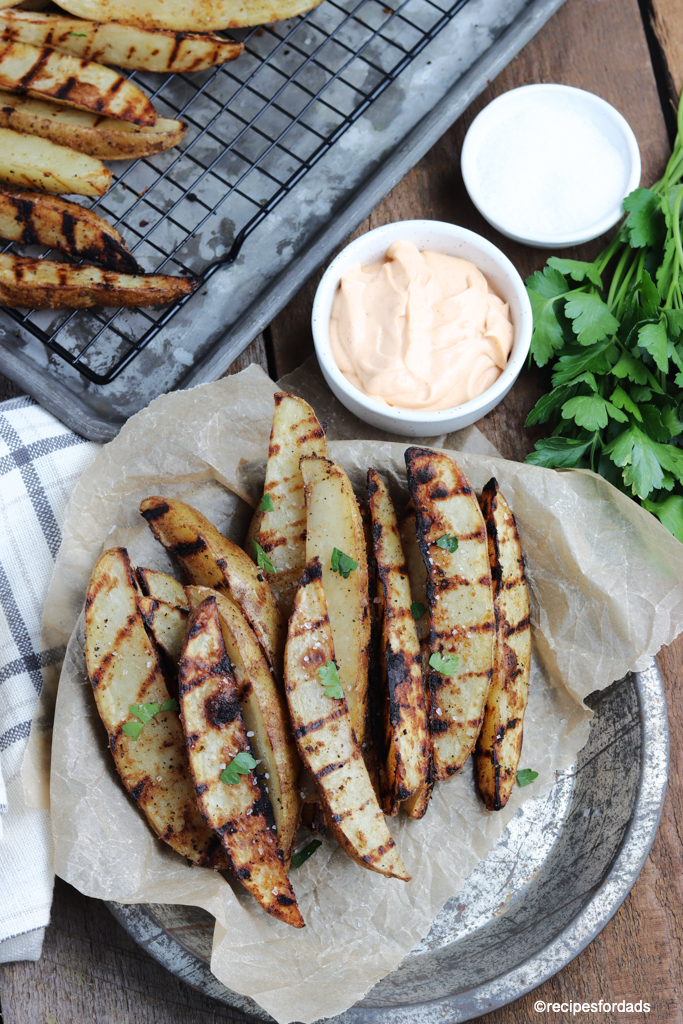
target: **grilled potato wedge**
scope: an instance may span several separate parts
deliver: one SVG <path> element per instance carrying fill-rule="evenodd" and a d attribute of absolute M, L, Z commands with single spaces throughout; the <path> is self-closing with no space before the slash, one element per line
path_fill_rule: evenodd
<path fill-rule="evenodd" d="M 460 770 L 474 747 L 480 731 L 493 671 L 495 623 L 485 524 L 473 489 L 459 466 L 445 454 L 412 446 L 405 453 L 409 487 L 415 508 L 418 540 L 427 571 L 427 594 L 430 611 L 430 672 L 428 677 L 430 730 L 432 738 L 434 779 L 446 779 Z M 458 657 L 457 667 L 450 673 L 442 658 Z M 448 549 L 457 542 L 457 550 Z"/>
<path fill-rule="evenodd" d="M 514 784 L 522 746 L 523 720 L 527 703 L 531 653 L 530 607 L 522 552 L 514 516 L 499 488 L 496 479 L 492 478 L 483 488 L 480 503 L 486 525 L 496 621 L 496 641 L 493 680 L 488 696 L 482 729 L 477 744 L 475 757 L 478 786 L 486 806 L 491 810 L 500 810 L 506 804 Z"/>
<path fill-rule="evenodd" d="M 23 135 L 19 132 L 0 127 L 0 182 L 21 188 L 36 189 L 50 193 L 77 194 L 87 196 L 100 196 L 108 191 L 113 175 L 99 160 L 41 138 Z"/>
<path fill-rule="evenodd" d="M 157 0 L 59 0 L 59 6 L 77 16 L 92 20 L 120 22 L 142 28 L 165 28 L 181 31 L 199 32 L 264 24 L 289 19 L 317 5 L 321 0 L 229 0 L 166 0 L 162 4 Z"/>
<path fill-rule="evenodd" d="M 340 678 L 356 738 L 361 748 L 365 739 L 368 708 L 368 670 L 371 622 L 368 601 L 368 581 L 367 558 L 363 525 L 355 495 L 347 474 L 334 462 L 320 455 L 302 456 L 300 463 L 304 486 L 307 515 L 306 553 L 308 564 L 317 556 L 322 567 L 324 591 L 337 655 Z M 341 573 L 332 570 L 331 561 L 335 547 L 358 564 L 345 578 Z"/>
<path fill-rule="evenodd" d="M 187 131 L 187 124 L 160 117 L 152 127 L 139 127 L 128 122 L 34 98 L 0 90 L 0 128 L 11 129 L 22 135 L 37 136 L 87 155 L 107 160 L 134 159 L 155 154 L 179 145 Z M 50 189 L 50 191 L 79 192 L 77 189 Z M 112 176 L 106 171 L 108 182 Z M 102 194 L 105 189 L 93 194 Z M 44 167 L 53 166 L 54 161 Z"/>
<path fill-rule="evenodd" d="M 46 46 L 41 48 L 9 40 L 0 40 L 0 88 L 34 96 L 54 98 L 61 103 L 130 122 L 137 125 L 154 125 L 157 119 L 156 111 L 147 96 L 135 85 L 111 69 L 94 62 L 80 60 L 76 57 L 61 53 Z"/>
<path fill-rule="evenodd" d="M 421 642 L 429 639 L 429 621 L 427 593 L 427 572 L 417 538 L 415 509 L 411 500 L 400 518 L 399 531 L 401 545 L 404 553 L 413 602 L 421 604 L 425 612 L 415 620 L 418 637 Z"/>
<path fill-rule="evenodd" d="M 241 752 L 252 753 L 238 696 L 236 683 L 223 639 L 215 597 L 209 596 L 192 612 L 179 668 L 179 687 L 181 714 L 189 760 L 199 805 L 207 822 L 218 834 L 231 860 L 236 876 L 267 913 L 295 927 L 305 926 L 294 893 L 285 871 L 283 855 L 278 846 L 272 809 L 264 781 L 254 769 L 240 775 L 237 783 L 229 784 L 220 780 L 221 765 L 227 765 Z"/>
<path fill-rule="evenodd" d="M 0 38 L 12 40 L 39 47 L 46 46 L 81 59 L 119 67 L 164 73 L 191 72 L 201 71 L 237 58 L 243 50 L 243 45 L 215 35 L 203 35 L 165 30 L 146 30 L 116 23 L 93 22 L 57 14 L 10 9 L 0 13 Z"/>
<path fill-rule="evenodd" d="M 285 617 L 290 615 L 299 580 L 306 564 L 306 510 L 303 480 L 299 464 L 300 458 L 305 455 L 328 456 L 324 432 L 311 407 L 304 401 L 291 394 L 281 392 L 274 395 L 275 406 L 269 446 L 264 493 L 272 502 L 272 511 L 256 511 L 247 541 L 246 552 L 253 557 L 253 539 L 257 542 L 266 553 L 278 572 L 269 581 Z"/>
<path fill-rule="evenodd" d="M 74 265 L 52 261 L 18 257 L 0 254 L 0 304 L 11 307 L 70 309 L 90 308 L 94 306 L 111 307 L 139 307 L 166 304 L 190 294 L 201 284 L 201 280 L 160 275 L 130 275 L 83 265 Z"/>
<path fill-rule="evenodd" d="M 329 826 L 345 852 L 360 865 L 388 876 L 409 880 L 376 798 L 354 731 L 345 697 L 335 698 L 325 695 L 326 688 L 319 675 L 319 669 L 336 662 L 333 638 L 323 587 L 323 572 L 318 557 L 312 559 L 303 574 L 290 621 L 285 657 L 285 687 L 296 738 L 301 756 L 316 783 Z"/>
<path fill-rule="evenodd" d="M 153 496 L 141 502 L 140 510 L 155 536 L 184 571 L 190 583 L 211 588 L 230 597 L 238 604 L 255 633 L 278 680 L 282 680 L 282 666 L 286 633 L 286 625 L 276 600 L 263 573 L 239 547 L 221 534 L 199 511 L 179 500 Z"/>
<path fill-rule="evenodd" d="M 141 595 L 138 599 L 138 607 L 148 632 L 170 660 L 171 664 L 177 666 L 180 656 L 188 615 L 188 611 L 147 596 Z"/>
<path fill-rule="evenodd" d="M 183 586 L 171 576 L 162 572 L 142 567 L 136 567 L 136 574 L 142 594 L 177 608 L 185 610 L 189 609 L 188 601 Z"/>
<path fill-rule="evenodd" d="M 207 597 L 215 597 L 223 639 L 233 668 L 238 696 L 246 726 L 257 757 L 263 766 L 259 773 L 266 779 L 265 784 L 273 809 L 279 846 L 288 862 L 300 818 L 301 802 L 298 781 L 301 765 L 292 733 L 285 699 L 274 681 L 269 667 L 254 633 L 240 609 L 230 598 L 203 587 L 188 586 L 187 593 L 192 611 Z"/>
<path fill-rule="evenodd" d="M 65 252 L 77 259 L 85 259 L 101 263 L 106 269 L 135 274 L 143 272 L 120 234 L 95 212 L 54 196 L 20 190 L 14 191 L 0 189 L 0 237 L 25 244 L 39 244 Z"/>
<path fill-rule="evenodd" d="M 140 594 L 126 549 L 116 548 L 105 552 L 95 566 L 88 588 L 85 607 L 86 661 L 98 711 L 109 736 L 109 743 L 117 770 L 127 790 L 156 833 L 177 852 L 195 863 L 225 869 L 229 861 L 218 840 L 199 813 L 189 770 L 181 724 L 176 711 L 159 712 L 147 722 L 136 739 L 123 732 L 123 726 L 134 720 L 129 709 L 130 705 L 157 702 L 161 705 L 169 699 L 169 693 L 137 605 Z"/>
<path fill-rule="evenodd" d="M 416 794 L 426 782 L 430 748 L 422 672 L 422 657 L 415 622 L 411 610 L 412 596 L 394 508 L 387 487 L 375 471 L 371 468 L 368 472 L 368 502 L 372 519 L 372 538 L 381 594 L 380 644 L 385 696 L 383 711 L 384 737 L 384 756 L 381 762 L 381 780 L 383 811 L 391 817 L 398 813 L 400 803 Z"/>

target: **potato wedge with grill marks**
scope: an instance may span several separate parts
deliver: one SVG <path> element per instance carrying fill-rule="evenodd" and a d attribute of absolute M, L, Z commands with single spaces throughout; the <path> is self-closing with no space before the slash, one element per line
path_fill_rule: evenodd
<path fill-rule="evenodd" d="M 432 738 L 434 779 L 442 781 L 460 770 L 473 749 L 480 731 L 493 671 L 495 623 L 485 524 L 475 494 L 464 473 L 452 459 L 442 453 L 412 446 L 405 454 L 410 492 L 415 507 L 418 540 L 427 571 L 427 594 L 430 611 L 430 672 L 428 677 L 430 730 Z M 452 656 L 457 656 L 457 667 L 452 668 Z"/>
<path fill-rule="evenodd" d="M 286 700 L 274 681 L 269 667 L 255 634 L 238 606 L 228 597 L 217 593 L 205 587 L 189 586 L 186 590 L 192 611 L 208 596 L 215 596 L 223 638 L 232 666 L 243 716 L 256 756 L 261 763 L 259 774 L 264 776 L 275 819 L 279 847 L 288 861 L 301 814 L 301 800 L 298 782 L 301 765 L 292 732 Z"/>
<path fill-rule="evenodd" d="M 165 0 L 161 3 L 157 0 L 59 0 L 59 6 L 75 15 L 86 19 L 104 21 L 117 21 L 143 28 L 165 28 L 182 31 L 198 32 L 266 24 L 291 18 L 315 7 L 321 0 L 239 0 Z"/>
<path fill-rule="evenodd" d="M 143 567 L 136 567 L 136 575 L 142 594 L 180 609 L 188 610 L 189 606 L 184 587 L 175 578 L 164 572 Z"/>
<path fill-rule="evenodd" d="M 282 664 L 286 634 L 286 625 L 276 600 L 263 573 L 239 547 L 220 533 L 200 512 L 184 502 L 174 499 L 152 496 L 141 502 L 140 510 L 155 536 L 184 571 L 190 583 L 211 588 L 220 593 L 228 594 L 239 605 L 255 633 L 278 680 L 282 680 Z"/>
<path fill-rule="evenodd" d="M 87 196 L 99 196 L 105 194 L 111 185 L 112 174 L 99 160 L 48 140 L 29 135 L 25 136 L 21 127 L 16 131 L 0 127 L 0 182 L 19 188 L 35 189 L 56 194 L 75 194 Z"/>
<path fill-rule="evenodd" d="M 177 666 L 179 659 L 187 621 L 188 611 L 153 598 L 142 595 L 138 598 L 138 606 L 147 630 L 170 660 L 171 664 Z"/>
<path fill-rule="evenodd" d="M 368 502 L 372 519 L 372 539 L 381 593 L 380 643 L 385 697 L 383 710 L 384 728 L 384 755 L 381 761 L 381 781 L 384 813 L 392 816 L 398 813 L 400 803 L 416 794 L 426 782 L 430 747 L 422 671 L 422 659 L 415 621 L 411 612 L 412 598 L 409 579 L 393 504 L 386 485 L 374 470 L 368 470 Z"/>
<path fill-rule="evenodd" d="M 486 524 L 496 620 L 496 641 L 493 680 L 488 696 L 482 729 L 477 742 L 475 758 L 479 791 L 489 810 L 500 810 L 507 803 L 514 784 L 522 747 L 523 721 L 527 703 L 531 653 L 530 607 L 521 547 L 514 516 L 499 488 L 496 479 L 492 478 L 483 488 L 480 503 Z"/>
<path fill-rule="evenodd" d="M 338 464 L 320 456 L 303 456 L 300 463 L 304 485 L 307 515 L 306 555 L 308 564 L 317 556 L 320 561 L 325 594 L 338 662 L 339 674 L 356 738 L 361 747 L 365 739 L 368 702 L 368 668 L 371 624 L 368 602 L 368 572 L 364 530 L 357 502 L 348 476 Z M 342 572 L 333 571 L 331 561 L 335 547 L 358 564 L 344 576 Z"/>
<path fill-rule="evenodd" d="M 319 670 L 335 662 L 335 652 L 323 585 L 323 573 L 319 560 L 314 558 L 304 572 L 296 597 L 289 628 L 285 657 L 285 688 L 299 751 L 317 786 L 329 826 L 345 852 L 360 865 L 388 876 L 409 880 L 376 798 L 354 731 L 345 697 L 326 696 L 326 685 L 321 681 Z"/>
<path fill-rule="evenodd" d="M 248 554 L 254 558 L 253 539 L 257 542 L 266 553 L 277 571 L 268 579 L 285 616 L 290 614 L 299 580 L 306 564 L 306 510 L 303 479 L 299 464 L 301 456 L 308 455 L 328 456 L 324 432 L 310 405 L 292 394 L 281 392 L 274 395 L 275 406 L 271 431 L 264 489 L 264 496 L 270 498 L 273 510 L 256 512 L 246 548 Z"/>
<path fill-rule="evenodd" d="M 188 755 L 199 806 L 206 820 L 220 837 L 238 879 L 267 913 L 295 927 L 305 926 L 286 872 L 283 855 L 278 846 L 272 807 L 263 779 L 253 769 L 240 773 L 234 785 L 220 780 L 223 765 L 228 766 L 239 753 L 253 754 L 247 736 L 234 675 L 223 639 L 216 598 L 209 595 L 191 614 L 179 669 L 179 687 L 181 714 Z"/>
<path fill-rule="evenodd" d="M 0 128 L 15 130 L 18 134 L 40 137 L 57 145 L 70 148 L 81 154 L 108 160 L 134 159 L 155 154 L 179 145 L 187 132 L 187 125 L 179 121 L 159 117 L 152 127 L 139 127 L 129 122 L 39 99 L 0 90 Z M 78 193 L 78 189 L 65 189 L 48 190 Z M 111 178 L 111 173 L 101 165 L 103 171 Z M 103 194 L 105 188 L 95 194 Z"/>
<path fill-rule="evenodd" d="M 190 294 L 201 284 L 201 280 L 159 275 L 130 275 L 85 265 L 79 265 L 0 254 L 0 304 L 11 307 L 24 307 L 62 309 L 79 309 L 95 307 L 139 307 L 167 304 Z"/>
<path fill-rule="evenodd" d="M 113 70 L 95 62 L 80 60 L 76 57 L 61 53 L 47 46 L 38 47 L 6 39 L 0 41 L 0 88 L 35 96 L 55 99 L 63 104 L 124 120 L 140 126 L 155 125 L 157 114 L 149 98 L 135 85 Z"/>
<path fill-rule="evenodd" d="M 109 736 L 109 743 L 117 770 L 127 790 L 156 833 L 177 852 L 196 864 L 226 869 L 229 861 L 219 842 L 198 811 L 187 758 L 183 733 L 177 712 L 172 710 L 155 714 L 142 728 L 137 738 L 127 735 L 122 726 L 135 720 L 129 709 L 130 705 L 157 702 L 160 706 L 169 699 L 169 693 L 137 605 L 139 594 L 134 573 L 125 548 L 116 548 L 105 552 L 95 566 L 88 588 L 85 607 L 86 663 L 98 711 Z"/>
<path fill-rule="evenodd" d="M 62 251 L 75 258 L 93 261 L 110 270 L 133 274 L 143 274 L 142 269 L 119 233 L 98 214 L 79 205 L 54 196 L 29 191 L 0 189 L 0 237 L 26 245 L 38 244 Z"/>
<path fill-rule="evenodd" d="M 244 45 L 215 35 L 203 35 L 165 30 L 145 30 L 128 25 L 88 21 L 59 14 L 12 9 L 0 13 L 0 38 L 12 40 L 40 47 L 46 46 L 81 59 L 126 68 L 162 73 L 197 72 L 239 57 Z"/>

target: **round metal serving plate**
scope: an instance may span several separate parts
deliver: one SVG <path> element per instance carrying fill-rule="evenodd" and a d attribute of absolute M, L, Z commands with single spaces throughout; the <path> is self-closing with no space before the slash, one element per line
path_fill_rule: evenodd
<path fill-rule="evenodd" d="M 668 720 L 660 675 L 654 663 L 646 671 L 631 675 L 587 699 L 595 713 L 588 742 L 579 755 L 575 769 L 562 775 L 549 796 L 528 801 L 519 811 L 488 858 L 477 866 L 459 893 L 444 906 L 429 934 L 393 973 L 381 980 L 361 1001 L 327 1024 L 450 1024 L 471 1019 L 517 999 L 563 968 L 603 929 L 633 887 L 654 839 L 666 790 L 668 762 Z M 191 907 L 108 903 L 110 910 L 132 937 L 173 974 L 208 995 L 258 1021 L 273 1021 L 256 1003 L 227 989 L 209 971 L 214 919 L 204 911 Z M 525 750 L 526 758 L 533 765 L 533 751 Z"/>

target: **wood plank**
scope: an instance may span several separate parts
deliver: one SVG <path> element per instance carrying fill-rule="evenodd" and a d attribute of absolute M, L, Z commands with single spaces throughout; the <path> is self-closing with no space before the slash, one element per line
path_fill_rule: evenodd
<path fill-rule="evenodd" d="M 651 20 L 653 28 L 663 52 L 670 80 L 672 94 L 674 99 L 678 97 L 683 89 L 683 0 L 651 0 Z"/>

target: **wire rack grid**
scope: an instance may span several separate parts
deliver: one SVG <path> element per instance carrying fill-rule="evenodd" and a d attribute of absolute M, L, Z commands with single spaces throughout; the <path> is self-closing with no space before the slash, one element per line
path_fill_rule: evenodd
<path fill-rule="evenodd" d="M 145 272 L 211 276 L 219 266 L 235 260 L 246 238 L 469 0 L 326 0 L 304 16 L 232 35 L 243 40 L 245 50 L 236 60 L 206 72 L 163 76 L 137 71 L 127 75 L 150 95 L 160 116 L 183 120 L 189 128 L 180 148 L 137 160 L 111 164 L 115 182 L 110 191 L 90 204 L 119 229 Z M 10 315 L 93 384 L 110 384 L 161 330 L 187 298 L 170 306 L 144 309 L 96 309 L 73 311 L 7 309 Z M 47 250 L 9 244 L 2 251 L 24 255 L 62 257 Z"/>

